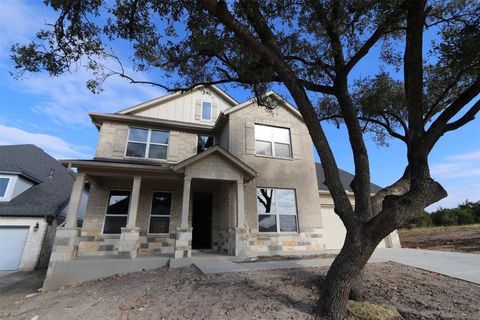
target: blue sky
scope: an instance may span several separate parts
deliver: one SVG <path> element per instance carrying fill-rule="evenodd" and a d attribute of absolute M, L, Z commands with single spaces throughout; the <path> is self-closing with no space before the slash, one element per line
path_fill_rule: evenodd
<path fill-rule="evenodd" d="M 111 78 L 105 83 L 104 92 L 98 95 L 91 94 L 85 87 L 85 82 L 90 78 L 88 73 L 80 67 L 76 72 L 52 78 L 46 74 L 29 75 L 22 81 L 15 80 L 8 74 L 12 69 L 12 64 L 9 58 L 11 44 L 18 42 L 24 43 L 33 38 L 35 32 L 47 23 L 55 21 L 55 13 L 44 7 L 42 1 L 1 0 L 0 6 L 0 144 L 34 143 L 56 158 L 93 158 L 98 136 L 98 132 L 89 120 L 87 112 L 113 112 L 165 94 L 161 89 L 148 86 L 133 85 L 119 78 Z M 437 145 L 430 157 L 432 175 L 442 183 L 449 193 L 449 197 L 430 207 L 433 209 L 439 206 L 450 207 L 466 199 L 480 200 L 480 120 L 476 119 L 461 129 L 445 135 Z M 379 147 L 370 139 L 366 139 L 370 154 L 372 181 L 383 186 L 393 183 L 403 172 L 406 162 L 406 150 L 402 143 L 391 140 L 389 147 Z M 353 172 L 353 162 L 346 132 L 331 125 L 324 125 L 340 167 L 348 171 Z M 354 71 L 356 76 L 367 76 L 379 65 L 374 57 L 370 57 Z M 250 93 L 237 88 L 224 87 L 229 94 L 239 101 L 252 97 Z M 156 80 L 152 75 L 143 74 L 138 77 Z M 282 94 L 286 95 L 286 91 L 281 88 L 275 88 Z"/>

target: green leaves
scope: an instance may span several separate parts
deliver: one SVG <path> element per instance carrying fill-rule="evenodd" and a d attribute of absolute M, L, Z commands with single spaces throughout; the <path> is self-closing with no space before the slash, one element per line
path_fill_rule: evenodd
<path fill-rule="evenodd" d="M 92 71 L 92 78 L 86 85 L 93 92 L 101 91 L 102 84 L 108 77 L 118 75 L 136 83 L 135 74 L 127 74 L 123 65 L 133 66 L 136 72 L 159 70 L 163 76 L 151 82 L 168 90 L 187 89 L 198 84 L 219 83 L 235 83 L 251 89 L 258 97 L 273 83 L 284 83 L 285 78 L 279 75 L 277 67 L 272 65 L 272 59 L 266 59 L 205 8 L 203 1 L 133 0 L 112 2 L 97 0 L 64 1 L 48 0 L 44 2 L 59 14 L 55 23 L 38 32 L 33 42 L 13 45 L 11 57 L 15 64 L 14 76 L 21 78 L 25 73 L 46 71 L 54 77 L 82 66 Z M 250 21 L 256 15 L 263 19 L 273 36 L 279 52 L 275 59 L 291 72 L 312 98 L 320 96 L 316 108 L 319 119 L 333 120 L 339 125 L 342 121 L 334 87 L 343 81 L 347 81 L 354 107 L 366 131 L 373 132 L 383 139 L 389 136 L 406 137 L 406 101 L 401 73 L 405 42 L 405 7 L 403 1 L 377 0 L 327 1 L 293 1 L 266 0 L 255 2 L 237 0 L 224 5 L 235 24 L 240 25 L 259 46 L 272 47 L 261 38 L 261 31 Z M 480 73 L 480 5 L 476 0 L 428 1 L 425 25 L 427 32 L 435 35 L 424 64 L 424 97 L 422 107 L 425 125 L 431 121 L 477 79 Z M 362 64 L 374 47 L 379 49 L 377 76 L 367 78 L 352 78 L 352 71 L 357 65 Z M 123 49 L 126 44 L 130 46 L 126 53 Z M 112 48 L 122 48 L 118 53 Z"/>

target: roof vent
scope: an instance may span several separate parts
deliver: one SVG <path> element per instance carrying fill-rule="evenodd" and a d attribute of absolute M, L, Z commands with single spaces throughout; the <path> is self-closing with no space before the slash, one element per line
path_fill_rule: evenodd
<path fill-rule="evenodd" d="M 53 174 L 55 170 L 52 168 L 51 167 L 48 178 L 50 179 L 53 178 Z"/>

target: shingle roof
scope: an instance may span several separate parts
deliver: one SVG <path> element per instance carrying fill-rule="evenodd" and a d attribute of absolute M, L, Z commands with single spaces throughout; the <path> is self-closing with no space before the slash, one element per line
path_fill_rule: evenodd
<path fill-rule="evenodd" d="M 316 167 L 317 181 L 318 185 L 318 189 L 322 191 L 328 191 L 328 187 L 324 184 L 325 178 L 324 174 L 323 169 L 320 163 L 315 163 Z M 353 191 L 350 186 L 351 181 L 352 181 L 354 176 L 351 174 L 341 169 L 339 169 L 340 179 L 345 190 L 352 192 Z M 371 193 L 375 193 L 382 189 L 382 187 L 372 183 L 371 186 Z"/>
<path fill-rule="evenodd" d="M 65 168 L 55 159 L 50 156 L 42 150 L 34 145 L 6 145 L 0 147 L 0 171 L 21 175 L 34 182 L 33 186 L 10 201 L 0 202 L 0 216 L 55 216 L 60 213 L 67 203 L 70 195 L 73 182 L 73 179 Z"/>

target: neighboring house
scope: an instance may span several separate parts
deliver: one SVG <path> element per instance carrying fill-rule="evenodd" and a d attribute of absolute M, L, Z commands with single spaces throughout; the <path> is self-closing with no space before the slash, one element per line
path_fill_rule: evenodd
<path fill-rule="evenodd" d="M 332 200 L 323 182 L 323 172 L 315 162 L 310 135 L 299 111 L 272 91 L 266 95 L 276 106 L 273 110 L 258 106 L 254 99 L 239 103 L 215 86 L 197 88 L 189 92 L 171 94 L 112 114 L 90 113 L 91 120 L 100 132 L 95 158 L 91 160 L 63 160 L 64 165 L 77 169 L 77 177 L 73 189 L 65 227 L 59 228 L 45 287 L 50 288 L 60 284 L 160 265 L 151 258 L 163 259 L 173 265 L 187 264 L 193 249 L 208 249 L 222 254 L 243 257 L 283 254 L 309 254 L 340 248 L 339 241 L 344 235 L 343 226 L 333 214 Z M 75 228 L 80 191 L 86 181 L 92 183 L 83 228 Z M 342 172 L 347 191 L 352 175 Z M 87 275 L 83 270 L 88 266 L 96 270 Z M 387 246 L 398 246 L 394 236 Z"/>
<path fill-rule="evenodd" d="M 68 201 L 73 183 L 73 179 L 66 169 L 56 160 L 34 145 L 7 145 L 0 147 L 0 270 L 32 270 L 36 268 L 47 266 L 50 257 L 56 226 L 64 220 L 62 213 Z"/>

